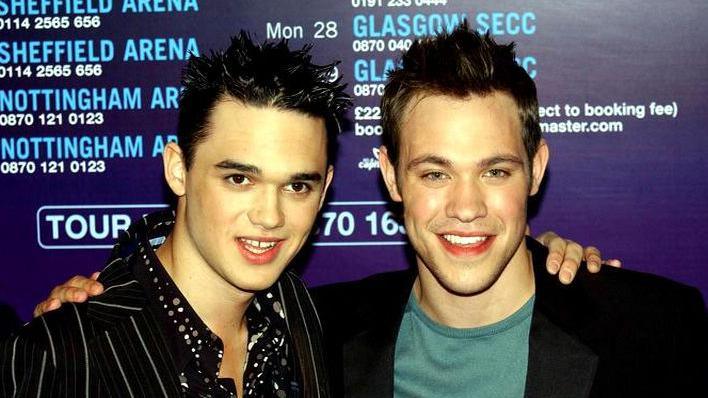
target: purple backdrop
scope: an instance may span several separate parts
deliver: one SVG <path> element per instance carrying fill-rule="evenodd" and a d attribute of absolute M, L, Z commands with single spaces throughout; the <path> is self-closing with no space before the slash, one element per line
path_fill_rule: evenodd
<path fill-rule="evenodd" d="M 552 151 L 549 175 L 531 227 L 537 232 L 547 228 L 602 249 L 606 257 L 621 257 L 626 268 L 653 272 L 699 287 L 708 298 L 708 274 L 703 256 L 708 228 L 708 163 L 706 159 L 708 114 L 702 109 L 708 94 L 708 28 L 703 20 L 708 13 L 705 1 L 612 1 L 556 3 L 550 2 L 439 0 L 383 0 L 254 2 L 89 0 L 82 2 L 46 2 L 0 0 L 0 178 L 5 194 L 0 197 L 2 219 L 0 301 L 11 306 L 24 318 L 52 286 L 76 273 L 87 274 L 101 268 L 114 234 L 132 219 L 167 202 L 161 178 L 160 148 L 175 132 L 175 97 L 186 52 L 225 47 L 228 37 L 243 28 L 260 39 L 288 37 L 294 46 L 313 42 L 317 61 L 342 60 L 339 69 L 355 98 L 351 128 L 342 136 L 334 190 L 323 213 L 315 247 L 300 256 L 305 278 L 312 285 L 357 278 L 377 272 L 406 267 L 404 233 L 389 212 L 380 186 L 376 150 L 380 140 L 378 100 L 386 71 L 411 38 L 455 26 L 463 17 L 481 31 L 490 30 L 501 42 L 517 41 L 519 60 L 536 80 L 543 109 L 543 127 Z"/>

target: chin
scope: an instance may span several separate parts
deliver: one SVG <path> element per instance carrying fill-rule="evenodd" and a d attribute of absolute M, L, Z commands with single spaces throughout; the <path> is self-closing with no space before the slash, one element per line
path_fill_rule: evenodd
<path fill-rule="evenodd" d="M 265 281 L 261 280 L 235 281 L 231 283 L 234 287 L 240 290 L 245 292 L 256 293 L 267 289 L 271 286 L 277 281 L 277 277 L 271 280 Z"/>
<path fill-rule="evenodd" d="M 482 274 L 478 272 L 467 270 L 445 275 L 434 273 L 436 279 L 443 288 L 454 295 L 463 296 L 471 296 L 485 292 L 493 286 L 500 275 L 487 274 Z"/>
<path fill-rule="evenodd" d="M 491 287 L 493 283 L 491 282 L 483 284 L 475 283 L 446 283 L 442 282 L 441 285 L 449 292 L 455 295 L 460 296 L 473 296 L 482 293 L 486 291 Z"/>
<path fill-rule="evenodd" d="M 225 279 L 233 286 L 241 291 L 255 293 L 269 288 L 277 281 L 281 273 L 277 272 L 273 269 L 264 269 L 264 266 L 260 265 L 254 267 L 250 266 L 241 268 L 238 274 L 225 275 Z"/>

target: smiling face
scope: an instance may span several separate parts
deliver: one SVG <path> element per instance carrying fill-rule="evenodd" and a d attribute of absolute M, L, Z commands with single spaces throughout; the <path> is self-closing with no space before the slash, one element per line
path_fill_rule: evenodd
<path fill-rule="evenodd" d="M 184 162 L 166 162 L 168 182 L 178 197 L 177 221 L 183 223 L 182 247 L 186 247 L 191 264 L 205 265 L 231 285 L 244 292 L 260 291 L 272 285 L 306 241 L 332 177 L 332 168 L 326 166 L 326 133 L 324 121 L 298 112 L 266 107 L 254 107 L 230 100 L 220 100 L 210 114 L 206 140 L 197 144 L 190 170 L 184 170 Z"/>
<path fill-rule="evenodd" d="M 526 207 L 528 195 L 536 193 L 545 169 L 548 148 L 543 144 L 532 161 L 533 179 L 529 174 L 529 164 L 522 140 L 518 108 L 511 97 L 500 91 L 481 97 L 474 94 L 464 98 L 435 95 L 413 97 L 400 123 L 401 138 L 398 165 L 395 171 L 382 147 L 382 171 L 392 199 L 403 202 L 405 224 L 409 239 L 416 252 L 420 277 L 434 279 L 445 290 L 456 295 L 471 295 L 486 291 L 496 283 L 508 268 L 528 266 L 528 260 L 523 239 L 526 223 Z"/>

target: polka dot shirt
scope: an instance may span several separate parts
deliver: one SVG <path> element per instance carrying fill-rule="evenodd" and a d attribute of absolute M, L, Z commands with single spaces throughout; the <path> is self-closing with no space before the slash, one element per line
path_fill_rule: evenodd
<path fill-rule="evenodd" d="M 182 393 L 190 397 L 236 397 L 236 385 L 234 379 L 218 377 L 224 353 L 223 341 L 209 329 L 194 311 L 155 255 L 154 249 L 163 243 L 173 224 L 171 217 L 151 226 L 149 235 L 138 239 L 137 249 L 134 253 L 134 271 L 138 279 L 145 288 L 151 300 L 151 308 L 156 312 L 164 334 L 175 356 Z M 244 397 L 299 397 L 299 387 L 292 366 L 288 332 L 283 309 L 278 295 L 267 289 L 257 294 L 246 313 L 248 333 L 247 354 L 242 380 Z"/>

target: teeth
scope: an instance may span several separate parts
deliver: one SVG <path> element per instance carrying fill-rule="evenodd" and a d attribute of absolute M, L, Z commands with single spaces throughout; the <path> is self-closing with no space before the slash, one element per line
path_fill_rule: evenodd
<path fill-rule="evenodd" d="M 255 254 L 260 254 L 264 253 L 270 249 L 257 249 L 253 247 L 247 246 L 245 246 L 246 250 Z"/>
<path fill-rule="evenodd" d="M 484 241 L 488 238 L 485 236 L 479 236 L 465 237 L 447 234 L 442 237 L 451 243 L 458 245 L 465 245 L 476 244 Z"/>
<path fill-rule="evenodd" d="M 238 238 L 241 242 L 245 243 L 244 247 L 251 252 L 256 254 L 260 254 L 265 252 L 273 248 L 278 242 L 266 242 L 242 238 Z"/>

